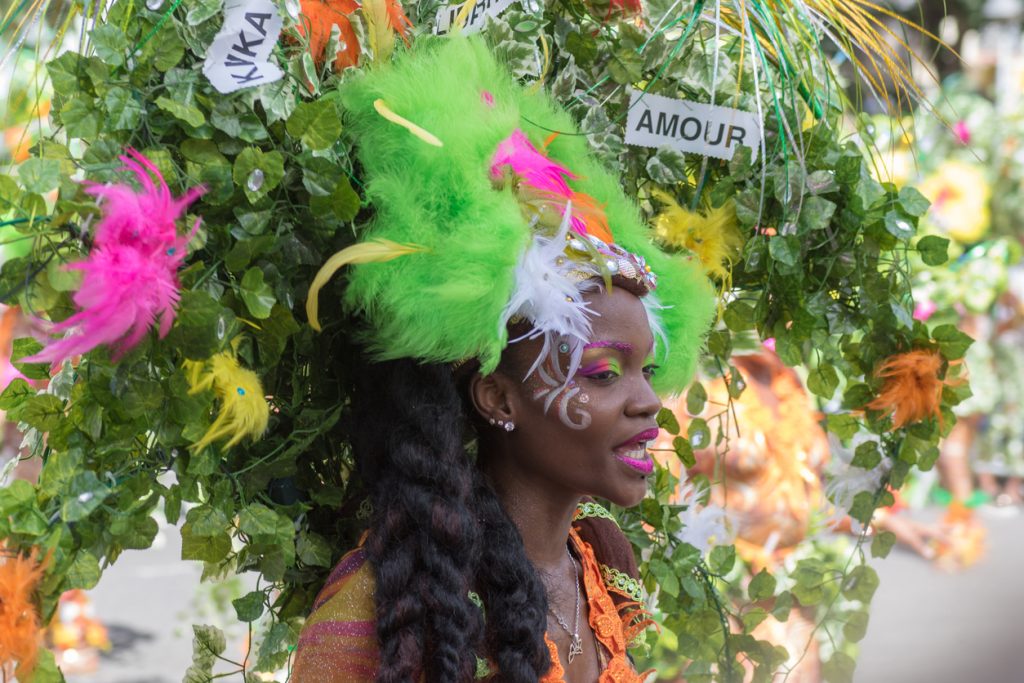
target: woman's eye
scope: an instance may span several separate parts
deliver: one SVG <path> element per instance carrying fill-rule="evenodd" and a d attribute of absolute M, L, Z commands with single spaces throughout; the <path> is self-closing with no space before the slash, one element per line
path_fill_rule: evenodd
<path fill-rule="evenodd" d="M 649 378 L 656 376 L 657 372 L 661 367 L 655 364 L 650 364 L 643 368 L 644 375 Z"/>
<path fill-rule="evenodd" d="M 583 375 L 588 379 L 600 381 L 607 381 L 613 379 L 618 376 L 616 372 L 609 370 L 600 372 Z"/>

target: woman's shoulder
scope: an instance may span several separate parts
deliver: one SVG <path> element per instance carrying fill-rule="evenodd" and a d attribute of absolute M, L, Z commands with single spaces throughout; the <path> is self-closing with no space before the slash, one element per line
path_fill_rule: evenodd
<path fill-rule="evenodd" d="M 292 679 L 300 683 L 356 683 L 375 681 L 379 662 L 379 652 L 375 633 L 374 574 L 363 547 L 358 547 L 345 555 L 334 568 L 313 604 L 312 611 L 300 633 Z"/>

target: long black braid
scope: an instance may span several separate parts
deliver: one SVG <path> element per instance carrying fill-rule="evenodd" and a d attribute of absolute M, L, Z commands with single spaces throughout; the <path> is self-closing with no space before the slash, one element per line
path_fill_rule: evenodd
<path fill-rule="evenodd" d="M 402 359 L 367 366 L 355 386 L 353 447 L 360 473 L 371 489 L 374 512 L 365 550 L 376 576 L 377 635 L 380 643 L 379 683 L 416 683 L 422 678 L 433 683 L 465 683 L 473 679 L 477 653 L 490 657 L 498 665 L 500 680 L 512 683 L 536 683 L 550 665 L 544 639 L 546 604 L 542 583 L 526 556 L 521 537 L 463 447 L 464 408 L 450 368 Z M 487 613 L 486 630 L 479 608 L 468 598 L 470 589 L 481 594 Z"/>

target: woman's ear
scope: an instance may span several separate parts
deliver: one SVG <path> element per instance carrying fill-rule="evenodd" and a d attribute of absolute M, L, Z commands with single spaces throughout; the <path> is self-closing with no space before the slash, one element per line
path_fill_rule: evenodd
<path fill-rule="evenodd" d="M 484 420 L 492 424 L 500 421 L 504 423 L 513 422 L 515 418 L 513 405 L 511 380 L 499 371 L 488 375 L 482 375 L 478 373 L 470 380 L 469 393 L 475 410 Z"/>

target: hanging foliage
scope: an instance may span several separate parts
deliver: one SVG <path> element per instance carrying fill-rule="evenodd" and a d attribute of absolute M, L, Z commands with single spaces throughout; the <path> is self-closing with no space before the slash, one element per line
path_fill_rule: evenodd
<path fill-rule="evenodd" d="M 48 128 L 21 163 L 0 174 L 0 222 L 28 247 L 0 268 L 3 299 L 62 329 L 80 324 L 90 284 L 64 269 L 99 249 L 89 229 L 105 210 L 88 194 L 132 181 L 118 160 L 125 148 L 136 148 L 152 165 L 136 180 L 159 177 L 176 197 L 201 184 L 207 190 L 179 221 L 165 275 L 181 290 L 91 345 L 48 354 L 34 338 L 14 341 L 14 364 L 24 374 L 0 394 L 0 408 L 27 431 L 27 456 L 45 459 L 38 485 L 0 490 L 0 533 L 10 548 L 37 548 L 51 556 L 37 597 L 41 616 L 48 619 L 64 589 L 91 588 L 125 549 L 150 547 L 157 532 L 154 509 L 181 526 L 183 560 L 203 562 L 205 579 L 258 571 L 262 588 L 234 603 L 239 620 L 255 624 L 255 652 L 238 671 L 284 672 L 302 620 L 333 562 L 357 541 L 365 522 L 348 447 L 347 375 L 357 357 L 334 280 L 319 292 L 319 319 L 334 321 L 318 334 L 306 323 L 305 300 L 320 265 L 350 246 L 369 217 L 335 85 L 409 41 L 427 40 L 441 5 L 436 1 L 352 3 L 280 1 L 286 36 L 272 51 L 285 76 L 274 82 L 222 95 L 203 76 L 203 58 L 221 27 L 221 1 L 175 0 L 160 4 L 115 0 L 101 10 L 92 3 L 51 4 L 56 38 L 74 47 L 58 55 L 38 45 L 44 88 L 24 92 L 40 105 L 53 92 Z M 722 291 L 720 320 L 708 339 L 707 365 L 738 396 L 744 384 L 729 355 L 746 335 L 772 339 L 783 363 L 807 369 L 809 390 L 831 408 L 824 424 L 839 440 L 873 432 L 889 465 L 875 490 L 855 496 L 848 512 L 864 523 L 913 467 L 930 468 L 940 433 L 956 422 L 949 408 L 963 392 L 942 392 L 937 407 L 898 426 L 870 406 L 886 389 L 874 369 L 896 353 L 919 348 L 946 363 L 961 358 L 971 340 L 954 328 L 914 320 L 907 253 L 928 201 L 914 189 L 876 180 L 865 128 L 844 132 L 851 108 L 824 48 L 845 52 L 861 73 L 860 83 L 884 102 L 920 97 L 907 66 L 897 59 L 899 21 L 868 2 L 652 1 L 567 1 L 515 4 L 483 23 L 486 39 L 519 79 L 550 90 L 576 119 L 596 155 L 619 174 L 652 223 L 652 238 L 697 252 Z M 706 557 L 682 534 L 677 474 L 659 467 L 648 499 L 635 509 L 615 511 L 637 551 L 660 631 L 637 656 L 669 678 L 741 680 L 746 660 L 764 681 L 788 658 L 774 644 L 754 637 L 756 607 L 781 619 L 792 607 L 846 599 L 868 604 L 875 574 L 865 564 L 806 561 L 787 590 L 760 579 L 743 601 L 721 599 L 736 556 L 731 544 L 711 548 Z M 682 152 L 673 144 L 645 148 L 628 144 L 626 125 L 636 92 L 741 110 L 758 122 L 761 136 L 720 159 Z M 680 421 L 665 411 L 659 419 L 684 463 L 713 441 L 707 420 Z M 0 59 L 19 50 L 37 3 L 0 12 L 0 35 L 12 36 Z M 191 671 L 208 674 L 224 643 L 210 627 L 196 627 L 197 655 Z M 849 678 L 853 659 L 839 651 L 824 666 L 830 681 Z M 695 416 L 704 408 L 698 383 L 686 408 Z M 36 681 L 58 680 L 52 662 L 40 665 Z M 39 364 L 82 353 L 76 366 Z M 654 116 L 651 132 L 681 131 Z M 928 262 L 941 263 L 946 255 L 931 242 Z M 50 385 L 39 393 L 26 381 L 46 378 Z"/>

